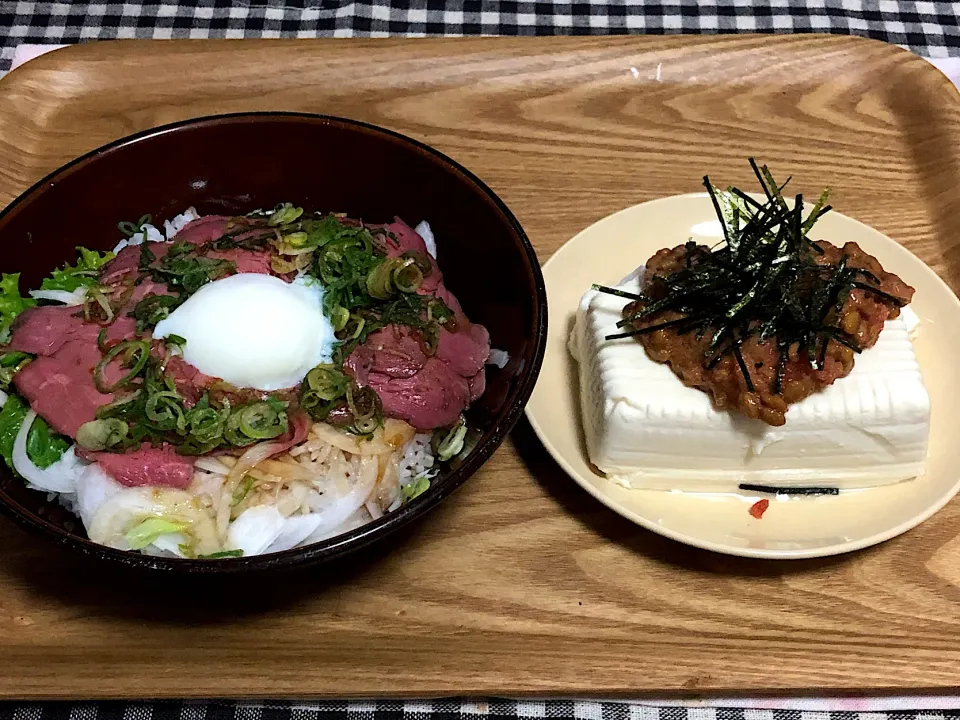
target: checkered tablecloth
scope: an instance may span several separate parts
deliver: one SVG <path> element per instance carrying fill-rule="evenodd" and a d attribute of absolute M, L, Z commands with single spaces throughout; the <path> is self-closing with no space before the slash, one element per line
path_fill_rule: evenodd
<path fill-rule="evenodd" d="M 520 35 L 646 33 L 824 32 L 860 35 L 901 45 L 927 57 L 960 56 L 960 3 L 910 0 L 542 0 L 537 2 L 512 0 L 243 0 L 201 0 L 170 2 L 31 2 L 0 0 L 0 73 L 8 69 L 16 46 L 25 43 L 59 43 L 118 38 L 286 37 L 420 35 Z"/>
<path fill-rule="evenodd" d="M 848 711 L 835 712 L 722 708 L 717 709 L 668 707 L 629 703 L 609 703 L 562 701 L 517 702 L 513 701 L 470 702 L 452 701 L 415 702 L 336 702 L 307 704 L 286 702 L 251 704 L 237 703 L 185 703 L 181 702 L 133 703 L 116 702 L 71 704 L 65 703 L 23 704 L 0 703 L 0 720 L 510 720 L 539 718 L 585 720 L 952 720 L 960 717 L 960 711 L 947 710 L 918 712 L 865 713 Z"/>
<path fill-rule="evenodd" d="M 21 2 L 0 0 L 0 76 L 10 68 L 16 47 L 28 44 L 54 45 L 89 40 L 121 38 L 206 38 L 425 35 L 525 35 L 649 33 L 826 32 L 860 35 L 900 45 L 929 58 L 953 58 L 937 65 L 960 78 L 960 2 L 885 0 L 542 0 L 538 2 L 482 0 L 356 0 L 196 0 L 189 2 Z M 520 718 L 575 718 L 579 720 L 949 720 L 960 715 L 960 697 L 927 697 L 724 700 L 635 702 L 466 700 L 294 703 L 282 701 L 264 703 L 124 702 L 92 703 L 0 703 L 0 720 L 513 720 Z M 21 59 L 36 55 L 38 48 L 30 48 Z"/>

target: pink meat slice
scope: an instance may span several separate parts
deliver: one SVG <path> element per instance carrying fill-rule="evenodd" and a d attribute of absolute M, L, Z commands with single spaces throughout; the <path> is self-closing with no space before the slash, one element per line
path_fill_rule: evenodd
<path fill-rule="evenodd" d="M 39 355 L 49 356 L 54 354 L 68 341 L 80 339 L 96 339 L 99 329 L 96 325 L 85 323 L 82 317 L 78 316 L 79 308 L 62 306 L 46 306 L 27 309 L 17 317 L 13 325 L 9 349 Z"/>
<path fill-rule="evenodd" d="M 266 250 L 248 250 L 235 248 L 221 251 L 210 251 L 206 253 L 207 257 L 226 260 L 234 263 L 237 273 L 248 273 L 271 274 L 271 263 L 272 253 Z"/>
<path fill-rule="evenodd" d="M 194 472 L 194 460 L 189 457 L 177 454 L 172 446 L 152 447 L 144 443 L 140 448 L 126 453 L 88 453 L 100 466 L 104 471 L 122 485 L 129 487 L 151 486 L 184 489 L 191 484 Z"/>
<path fill-rule="evenodd" d="M 371 372 L 395 378 L 406 378 L 413 377 L 421 370 L 427 359 L 420 342 L 417 332 L 406 326 L 391 325 L 370 335 L 366 343 L 355 350 L 347 360 L 347 365 L 360 385 L 366 383 Z"/>
<path fill-rule="evenodd" d="M 229 217 L 216 215 L 206 215 L 187 224 L 175 235 L 174 240 L 198 244 L 203 244 L 220 238 L 225 232 Z"/>
<path fill-rule="evenodd" d="M 441 331 L 436 356 L 449 364 L 454 371 L 465 377 L 471 377 L 483 370 L 490 352 L 490 343 L 489 334 L 485 326 L 469 323 L 464 327 L 460 327 L 457 332 L 451 332 L 445 329 Z"/>
<path fill-rule="evenodd" d="M 100 282 L 105 285 L 112 285 L 122 280 L 130 273 L 138 274 L 141 255 L 141 245 L 124 247 L 116 256 L 102 267 L 100 273 Z M 167 243 L 159 243 L 149 242 L 148 247 L 156 259 L 164 257 L 171 246 Z"/>
<path fill-rule="evenodd" d="M 14 382 L 18 390 L 29 402 L 32 408 L 58 432 L 74 438 L 78 429 L 84 423 L 94 419 L 97 408 L 112 401 L 114 395 L 99 393 L 93 381 L 93 369 L 102 357 L 95 343 L 84 340 L 70 340 L 59 348 L 55 355 L 37 357 L 15 375 Z M 108 380 L 117 379 L 108 374 Z"/>
<path fill-rule="evenodd" d="M 14 383 L 36 412 L 60 433 L 73 437 L 81 424 L 94 419 L 97 408 L 112 401 L 114 395 L 100 393 L 94 384 L 93 372 L 102 355 L 96 342 L 101 326 L 85 322 L 77 314 L 77 308 L 51 306 L 28 309 L 17 319 L 9 347 L 39 356 L 14 376 Z M 123 315 L 107 328 L 107 341 L 127 339 L 134 334 L 135 321 Z M 120 370 L 111 365 L 105 373 L 108 383 L 120 379 Z"/>
<path fill-rule="evenodd" d="M 471 394 L 468 380 L 452 370 L 448 364 L 432 356 L 427 359 L 423 367 L 414 377 L 396 378 L 372 372 L 368 378 L 370 386 L 377 390 L 387 415 L 405 420 L 419 430 L 426 431 L 453 424 L 470 400 Z"/>
<path fill-rule="evenodd" d="M 418 292 L 438 297 L 455 313 L 457 331 L 441 330 L 436 354 L 429 358 L 423 353 L 417 332 L 405 327 L 390 326 L 370 335 L 366 342 L 352 352 L 345 365 L 359 385 L 367 384 L 378 392 L 386 415 L 406 420 L 420 430 L 430 430 L 452 424 L 469 403 L 478 398 L 485 388 L 485 364 L 490 352 L 490 338 L 486 327 L 469 322 L 456 298 L 444 285 L 441 272 L 435 261 L 431 258 L 432 269 Z M 386 250 L 388 256 L 397 257 L 408 251 L 416 251 L 429 258 L 424 241 L 414 229 L 398 218 L 394 222 L 382 227 L 387 231 Z"/>

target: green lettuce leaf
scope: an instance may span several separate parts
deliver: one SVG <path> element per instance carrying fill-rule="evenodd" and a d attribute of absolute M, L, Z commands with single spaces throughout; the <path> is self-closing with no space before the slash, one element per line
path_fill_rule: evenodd
<path fill-rule="evenodd" d="M 62 436 L 53 431 L 43 419 L 38 417 L 34 422 L 27 437 L 27 455 L 38 467 L 45 468 L 57 462 L 70 445 L 68 441 Z"/>
<path fill-rule="evenodd" d="M 34 305 L 36 301 L 31 298 L 22 297 L 19 290 L 19 273 L 0 275 L 0 343 L 6 343 L 9 339 L 11 326 L 16 317 L 25 309 Z"/>
<path fill-rule="evenodd" d="M 425 474 L 421 474 L 408 484 L 401 486 L 401 490 L 402 500 L 404 504 L 411 501 L 429 489 L 430 485 L 430 478 Z"/>
<path fill-rule="evenodd" d="M 99 268 L 114 257 L 114 253 L 110 252 L 102 253 L 82 247 L 77 247 L 78 259 L 76 265 L 65 264 L 63 268 L 53 271 L 50 277 L 43 280 L 41 286 L 42 290 L 59 290 L 72 292 L 83 286 L 91 286 L 97 283 Z"/>
<path fill-rule="evenodd" d="M 48 467 L 58 460 L 69 446 L 69 441 L 52 431 L 44 420 L 38 417 L 34 422 L 27 437 L 27 455 L 38 466 L 42 468 Z M 0 453 L 9 468 L 13 468 L 12 458 L 14 442 L 29 409 L 26 403 L 19 397 L 11 394 L 0 410 Z"/>
<path fill-rule="evenodd" d="M 138 550 L 145 548 L 158 538 L 164 535 L 182 532 L 188 527 L 188 523 L 168 520 L 161 517 L 150 517 L 132 528 L 126 534 L 126 538 L 131 549 Z"/>

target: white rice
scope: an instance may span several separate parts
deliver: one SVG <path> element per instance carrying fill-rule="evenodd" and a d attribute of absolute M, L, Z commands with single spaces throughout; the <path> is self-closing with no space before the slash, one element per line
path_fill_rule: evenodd
<path fill-rule="evenodd" d="M 495 366 L 502 370 L 508 363 L 510 358 L 509 352 L 491 348 L 487 361 L 487 364 Z"/>
<path fill-rule="evenodd" d="M 428 253 L 435 259 L 437 258 L 437 250 L 435 237 L 428 222 L 423 221 L 416 226 L 415 230 L 421 237 L 423 239 Z"/>
<path fill-rule="evenodd" d="M 193 206 L 169 220 L 164 221 L 162 233 L 155 225 L 147 223 L 141 226 L 141 231 L 131 237 L 120 241 L 113 250 L 114 255 L 127 247 L 141 245 L 144 241 L 153 242 L 163 242 L 172 240 L 179 231 L 192 221 L 201 217 Z"/>
<path fill-rule="evenodd" d="M 418 434 L 407 444 L 404 454 L 398 464 L 398 473 L 401 486 L 408 485 L 420 476 L 432 473 L 435 460 L 431 446 L 432 435 L 428 434 Z"/>

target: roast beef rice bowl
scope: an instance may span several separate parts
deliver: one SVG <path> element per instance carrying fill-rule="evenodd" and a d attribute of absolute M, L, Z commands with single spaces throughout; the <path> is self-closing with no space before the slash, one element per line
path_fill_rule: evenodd
<path fill-rule="evenodd" d="M 240 216 L 200 215 L 192 208 L 160 224 L 147 217 L 119 223 L 118 246 L 107 254 L 79 247 L 77 261 L 53 272 L 38 288 L 21 293 L 18 274 L 2 275 L 0 346 L 0 455 L 27 486 L 47 493 L 78 516 L 92 541 L 115 548 L 162 556 L 215 559 L 273 553 L 324 540 L 366 524 L 429 492 L 436 474 L 467 451 L 465 410 L 484 393 L 488 364 L 503 367 L 508 354 L 491 348 L 487 328 L 471 322 L 443 281 L 429 224 L 412 228 L 401 220 L 375 226 L 343 215 L 314 213 L 288 203 Z"/>

